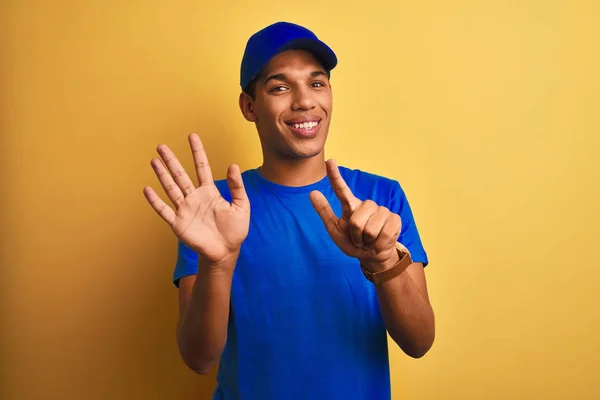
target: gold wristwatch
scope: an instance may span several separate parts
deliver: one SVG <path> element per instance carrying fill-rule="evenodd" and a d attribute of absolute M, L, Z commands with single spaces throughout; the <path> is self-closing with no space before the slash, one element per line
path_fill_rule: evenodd
<path fill-rule="evenodd" d="M 364 275 L 368 280 L 376 284 L 382 283 L 394 278 L 400 274 L 412 263 L 412 259 L 409 250 L 397 241 L 395 246 L 400 258 L 398 262 L 392 267 L 380 272 L 369 272 L 361 263 L 361 268 Z"/>

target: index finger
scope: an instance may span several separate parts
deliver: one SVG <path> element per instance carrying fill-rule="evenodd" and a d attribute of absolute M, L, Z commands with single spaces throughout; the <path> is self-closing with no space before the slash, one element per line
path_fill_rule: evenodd
<path fill-rule="evenodd" d="M 195 167 L 199 183 L 199 185 L 213 184 L 213 178 L 210 166 L 208 160 L 207 156 L 202 143 L 198 135 L 192 132 L 189 137 L 189 141 L 192 152 Z"/>
<path fill-rule="evenodd" d="M 341 203 L 343 207 L 343 210 L 347 210 L 351 213 L 360 205 L 361 201 L 355 197 L 341 175 L 335 160 L 328 160 L 326 163 L 328 176 L 334 192 Z"/>

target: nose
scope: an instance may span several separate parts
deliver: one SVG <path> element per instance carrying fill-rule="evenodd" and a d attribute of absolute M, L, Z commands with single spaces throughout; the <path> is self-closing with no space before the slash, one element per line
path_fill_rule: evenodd
<path fill-rule="evenodd" d="M 316 105 L 315 99 L 313 98 L 313 94 L 310 89 L 311 88 L 301 86 L 294 89 L 292 108 L 295 111 L 305 111 L 312 110 Z"/>

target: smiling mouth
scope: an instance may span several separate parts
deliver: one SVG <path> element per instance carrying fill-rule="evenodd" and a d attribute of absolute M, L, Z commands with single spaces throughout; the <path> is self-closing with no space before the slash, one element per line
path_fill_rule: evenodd
<path fill-rule="evenodd" d="M 315 128 L 319 125 L 321 121 L 320 120 L 318 121 L 308 121 L 300 123 L 290 123 L 286 122 L 286 126 L 287 125 L 292 128 L 302 130 L 311 130 Z"/>

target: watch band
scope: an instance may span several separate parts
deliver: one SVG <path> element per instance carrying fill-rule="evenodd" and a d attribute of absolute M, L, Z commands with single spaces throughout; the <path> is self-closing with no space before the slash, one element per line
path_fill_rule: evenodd
<path fill-rule="evenodd" d="M 397 241 L 395 246 L 398 253 L 400 257 L 399 261 L 393 266 L 383 271 L 374 273 L 369 271 L 361 264 L 361 268 L 364 275 L 368 280 L 376 284 L 382 283 L 394 278 L 400 274 L 412 263 L 412 259 L 409 252 L 407 248 L 398 242 Z"/>

